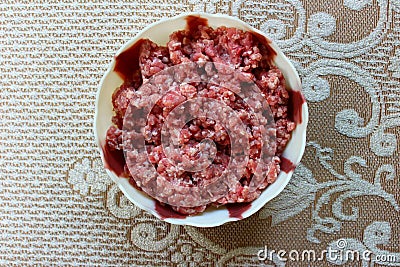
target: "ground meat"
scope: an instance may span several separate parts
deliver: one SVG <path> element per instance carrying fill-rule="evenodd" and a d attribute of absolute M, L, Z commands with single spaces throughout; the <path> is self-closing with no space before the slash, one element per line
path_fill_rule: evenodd
<path fill-rule="evenodd" d="M 140 51 L 139 63 L 142 76 L 143 79 L 145 80 L 169 66 L 171 66 L 171 62 L 169 56 L 169 50 L 165 47 L 161 47 L 154 43 L 149 40 L 144 40 L 141 46 Z"/>
<path fill-rule="evenodd" d="M 142 81 L 140 73 L 135 73 L 129 80 L 124 82 L 120 87 L 115 90 L 112 96 L 112 101 L 113 107 L 115 114 L 112 119 L 112 122 L 117 125 L 119 129 L 122 129 L 123 119 L 127 108 L 132 98 L 134 93 L 141 85 Z"/>
<path fill-rule="evenodd" d="M 179 71 L 175 71 L 172 78 L 167 75 L 156 75 L 155 82 L 162 85 L 164 92 L 151 110 L 145 126 L 141 129 L 146 145 L 148 159 L 157 171 L 158 175 L 181 186 L 193 187 L 212 183 L 213 179 L 221 175 L 228 166 L 230 157 L 233 153 L 230 138 L 226 128 L 216 120 L 204 116 L 188 121 L 177 134 L 180 148 L 179 152 L 161 146 L 161 128 L 175 107 L 187 100 L 203 97 L 217 100 L 224 103 L 237 113 L 241 120 L 249 137 L 249 159 L 242 176 L 229 191 L 211 203 L 195 207 L 183 204 L 189 203 L 182 200 L 183 205 L 173 205 L 173 209 L 182 214 L 195 214 L 203 211 L 209 205 L 221 205 L 229 203 L 249 202 L 257 198 L 266 187 L 275 181 L 280 171 L 280 156 L 287 144 L 295 127 L 295 123 L 288 118 L 288 110 L 289 96 L 282 73 L 272 62 L 267 47 L 251 33 L 234 28 L 220 27 L 215 29 L 200 24 L 196 29 L 179 31 L 172 33 L 166 47 L 160 46 L 149 40 L 143 40 L 140 48 L 139 59 L 140 73 L 136 73 L 117 88 L 112 97 L 115 114 L 113 121 L 115 125 L 108 130 L 106 141 L 110 148 L 121 151 L 124 147 L 121 135 L 124 117 L 131 101 L 145 103 L 146 98 L 155 97 L 154 92 L 138 91 L 139 86 L 147 83 L 151 77 L 172 66 L 193 62 L 200 63 L 200 67 L 194 71 L 183 68 Z M 276 131 L 263 135 L 264 130 L 262 122 L 257 122 L 255 115 L 250 113 L 248 104 L 251 98 L 245 101 L 237 94 L 226 88 L 253 81 L 257 85 L 272 113 L 276 126 Z M 254 190 L 251 185 L 254 179 L 263 144 L 271 144 L 274 140 L 277 145 L 266 152 L 271 158 L 262 168 L 266 174 Z M 207 167 L 198 171 L 188 171 L 187 167 L 193 162 L 201 159 Z M 148 186 L 149 179 L 131 179 L 133 185 L 138 188 Z M 190 83 L 178 83 L 194 73 L 199 77 L 199 81 Z M 215 152 L 211 165 L 202 151 L 208 150 Z M 144 159 L 140 154 L 126 155 L 134 160 Z M 200 81 L 203 77 L 214 79 L 215 83 L 207 83 Z M 233 74 L 230 69 L 240 70 L 240 74 Z M 210 65 L 206 62 L 220 63 L 225 65 Z M 206 139 L 213 141 L 213 145 L 202 141 Z M 142 175 L 139 170 L 133 177 Z M 276 135 L 276 140 L 269 138 Z"/>
<path fill-rule="evenodd" d="M 112 150 L 121 150 L 123 149 L 122 144 L 122 130 L 121 130 L 114 126 L 111 126 L 108 130 L 106 136 L 106 143 L 108 147 Z"/>

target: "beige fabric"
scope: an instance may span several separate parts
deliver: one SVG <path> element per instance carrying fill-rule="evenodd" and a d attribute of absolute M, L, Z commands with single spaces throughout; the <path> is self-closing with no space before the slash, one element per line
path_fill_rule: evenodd
<path fill-rule="evenodd" d="M 337 0 L 207 1 L 140 1 L 132 3 L 95 1 L 43 1 L 1 1 L 0 9 L 0 266 L 69 266 L 78 265 L 101 266 L 257 266 L 264 263 L 257 258 L 257 252 L 267 246 L 269 250 L 302 251 L 313 249 L 319 256 L 322 250 L 345 243 L 348 249 L 369 250 L 375 255 L 387 253 L 397 256 L 397 262 L 348 261 L 346 266 L 400 266 L 399 164 L 400 142 L 400 2 L 396 0 Z M 300 73 L 310 111 L 308 143 L 304 158 L 286 190 L 258 213 L 238 223 L 231 223 L 211 229 L 174 226 L 160 221 L 131 205 L 105 173 L 94 141 L 92 127 L 97 86 L 113 55 L 144 26 L 161 18 L 176 15 L 188 11 L 218 12 L 233 15 L 270 34 L 290 58 Z M 275 257 L 265 263 L 274 266 L 328 266 L 327 258 L 311 263 L 302 260 L 285 262 Z"/>

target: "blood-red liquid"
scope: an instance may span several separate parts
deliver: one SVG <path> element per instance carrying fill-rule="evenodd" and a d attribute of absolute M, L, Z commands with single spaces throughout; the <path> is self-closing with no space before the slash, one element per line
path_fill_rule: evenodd
<path fill-rule="evenodd" d="M 293 162 L 288 159 L 284 157 L 281 157 L 281 164 L 280 162 L 281 171 L 284 171 L 282 172 L 288 173 L 292 171 L 296 168 L 296 166 Z"/>
<path fill-rule="evenodd" d="M 178 219 L 184 219 L 188 216 L 179 213 L 173 210 L 170 206 L 160 204 L 157 200 L 155 204 L 155 209 L 158 214 L 160 215 L 161 219 L 175 218 Z"/>
<path fill-rule="evenodd" d="M 301 124 L 302 122 L 302 106 L 305 102 L 304 96 L 303 95 L 300 91 L 288 90 L 289 95 L 290 95 L 289 99 L 288 110 L 288 115 L 289 119 L 290 119 L 296 123 L 296 125 Z"/>
<path fill-rule="evenodd" d="M 119 177 L 127 177 L 124 171 L 125 162 L 125 158 L 122 150 L 111 150 L 107 144 L 102 145 L 103 157 L 104 155 L 105 168 L 106 168 L 113 172 Z"/>
<path fill-rule="evenodd" d="M 242 215 L 243 213 L 251 208 L 251 203 L 232 203 L 230 204 L 226 204 L 226 208 L 227 208 L 229 213 L 229 217 L 234 218 L 242 219 L 243 218 Z"/>
<path fill-rule="evenodd" d="M 132 78 L 133 74 L 140 71 L 139 60 L 140 48 L 144 40 L 140 39 L 134 44 L 129 48 L 120 54 L 115 58 L 116 62 L 114 69 L 115 73 L 116 71 L 120 77 L 125 81 L 131 78 Z"/>
<path fill-rule="evenodd" d="M 191 15 L 186 17 L 187 27 L 186 25 L 187 30 L 192 31 L 192 32 L 198 30 L 198 26 L 208 26 L 208 20 L 199 16 L 198 16 Z"/>

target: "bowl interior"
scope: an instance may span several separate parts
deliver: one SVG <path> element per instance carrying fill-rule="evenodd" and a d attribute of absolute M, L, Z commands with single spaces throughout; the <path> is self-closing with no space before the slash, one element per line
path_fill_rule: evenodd
<path fill-rule="evenodd" d="M 239 218 L 231 217 L 228 211 L 225 207 L 215 208 L 209 208 L 204 212 L 198 215 L 193 216 L 189 216 L 183 219 L 173 218 L 162 218 L 155 208 L 155 201 L 149 196 L 130 185 L 127 179 L 118 177 L 112 171 L 106 170 L 110 176 L 119 186 L 127 198 L 139 207 L 151 213 L 157 217 L 171 223 L 204 227 L 210 227 L 220 225 L 226 222 L 231 221 L 239 220 Z M 104 163 L 104 156 L 101 148 L 104 143 L 107 130 L 112 124 L 111 119 L 113 115 L 113 109 L 111 100 L 114 90 L 122 84 L 123 80 L 113 70 L 116 63 L 114 58 L 107 71 L 101 80 L 97 96 L 94 128 L 96 141 L 100 147 L 100 154 Z M 186 22 L 185 17 L 189 14 L 185 14 L 180 16 L 163 20 L 151 25 L 138 34 L 118 51 L 117 55 L 126 50 L 141 38 L 148 38 L 161 45 L 165 45 L 167 42 L 171 33 L 175 31 L 186 27 Z M 302 122 L 298 124 L 283 154 L 284 157 L 291 161 L 294 165 L 298 164 L 303 154 L 305 146 L 306 130 L 308 119 L 308 113 L 307 104 L 303 103 L 301 107 Z M 287 184 L 292 176 L 293 170 L 288 173 L 281 171 L 276 181 L 270 185 L 262 192 L 261 196 L 252 202 L 250 208 L 242 213 L 240 217 L 245 218 L 251 215 L 257 211 L 269 201 L 281 192 Z M 276 45 L 273 41 L 270 46 L 277 52 L 274 62 L 282 71 L 287 83 L 288 88 L 294 91 L 301 91 L 301 85 L 299 77 L 293 66 Z M 235 18 L 223 15 L 216 15 L 193 13 L 189 15 L 199 15 L 208 20 L 208 24 L 212 27 L 224 26 L 233 27 L 256 32 L 265 36 L 263 33 L 253 28 L 241 21 Z"/>

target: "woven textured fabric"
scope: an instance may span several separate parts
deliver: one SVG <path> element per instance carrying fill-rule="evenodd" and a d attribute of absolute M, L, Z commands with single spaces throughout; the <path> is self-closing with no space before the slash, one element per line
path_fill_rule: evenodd
<path fill-rule="evenodd" d="M 4 1 L 0 2 L 0 266 L 325 266 L 332 264 L 347 266 L 400 266 L 400 0 L 281 0 L 191 1 L 165 0 L 129 2 L 117 1 Z M 208 229 L 170 225 L 137 208 L 127 200 L 105 172 L 94 139 L 92 128 L 97 87 L 112 58 L 120 47 L 149 23 L 189 11 L 200 11 L 232 15 L 267 33 L 282 49 L 296 67 L 302 79 L 304 93 L 309 105 L 310 118 L 305 155 L 286 189 L 257 213 L 242 221 Z M 370 259 L 348 260 L 323 256 L 323 251 L 340 247 L 370 253 Z M 278 250 L 303 252 L 312 249 L 317 255 L 315 260 L 285 258 L 278 254 Z M 260 261 L 259 251 L 267 248 L 272 256 Z"/>

